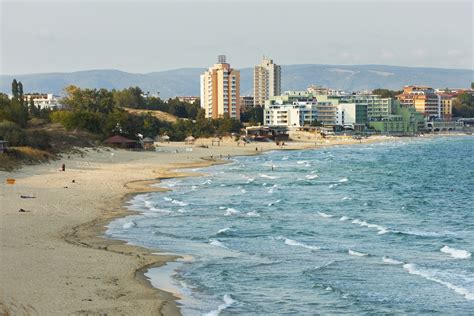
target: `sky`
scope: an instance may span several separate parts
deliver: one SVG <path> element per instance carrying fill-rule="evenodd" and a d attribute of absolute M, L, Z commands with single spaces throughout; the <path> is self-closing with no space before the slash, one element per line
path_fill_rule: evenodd
<path fill-rule="evenodd" d="M 362 1 L 353 0 L 339 1 L 279 0 L 193 0 L 83 1 L 71 0 L 37 1 L 0 0 L 0 74 L 13 74 L 65 72 L 95 69 L 115 69 L 136 73 L 142 73 L 192 67 L 207 68 L 217 61 L 217 55 L 225 54 L 229 63 L 236 68 L 250 67 L 258 63 L 263 55 L 269 56 L 278 64 L 376 64 L 421 67 L 454 68 L 473 69 L 473 1 L 467 1 Z"/>

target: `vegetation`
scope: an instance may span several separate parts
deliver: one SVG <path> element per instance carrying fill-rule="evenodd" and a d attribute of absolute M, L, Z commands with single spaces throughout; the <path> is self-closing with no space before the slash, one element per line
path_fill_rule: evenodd
<path fill-rule="evenodd" d="M 403 92 L 403 90 L 397 90 L 383 89 L 379 88 L 372 91 L 373 94 L 378 95 L 383 98 L 392 98 L 394 99 L 395 97 Z"/>
<path fill-rule="evenodd" d="M 474 117 L 474 95 L 469 93 L 460 93 L 453 101 L 453 116 L 456 117 L 463 117 L 470 118 Z"/>
<path fill-rule="evenodd" d="M 250 123 L 252 125 L 256 125 L 263 124 L 264 109 L 260 106 L 254 106 L 241 113 L 241 121 L 244 122 Z"/>

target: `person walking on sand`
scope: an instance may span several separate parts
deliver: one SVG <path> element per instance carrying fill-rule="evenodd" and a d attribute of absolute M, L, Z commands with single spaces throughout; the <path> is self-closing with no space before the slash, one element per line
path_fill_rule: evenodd
<path fill-rule="evenodd" d="M 62 170 L 64 173 L 65 169 L 65 165 L 63 162 L 62 166 Z"/>

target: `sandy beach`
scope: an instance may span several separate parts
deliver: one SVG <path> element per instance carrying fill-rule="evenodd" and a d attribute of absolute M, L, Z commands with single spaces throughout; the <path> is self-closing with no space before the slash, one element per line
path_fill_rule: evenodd
<path fill-rule="evenodd" d="M 82 155 L 67 156 L 47 164 L 26 167 L 13 173 L 0 172 L 0 314 L 13 315 L 176 315 L 180 313 L 173 294 L 154 289 L 143 274 L 149 267 L 162 265 L 176 258 L 168 255 L 152 255 L 160 249 L 149 250 L 125 244 L 119 241 L 103 238 L 105 227 L 113 218 L 130 214 L 122 205 L 134 194 L 165 189 L 149 186 L 163 178 L 193 176 L 175 169 L 190 167 L 202 167 L 218 163 L 226 163 L 228 156 L 249 155 L 280 148 L 273 143 L 257 143 L 237 146 L 237 142 L 226 140 L 218 146 L 211 146 L 211 140 L 197 140 L 192 146 L 181 143 L 159 143 L 157 152 L 137 152 L 104 148 L 85 148 Z M 393 139 L 388 137 L 373 137 L 359 141 L 351 138 L 314 139 L 306 135 L 295 135 L 296 142 L 289 142 L 282 148 L 287 150 L 314 148 L 336 145 L 387 141 Z M 6 178 L 16 178 L 16 185 L 6 185 Z M 66 172 L 59 171 L 63 162 L 66 166 Z"/>

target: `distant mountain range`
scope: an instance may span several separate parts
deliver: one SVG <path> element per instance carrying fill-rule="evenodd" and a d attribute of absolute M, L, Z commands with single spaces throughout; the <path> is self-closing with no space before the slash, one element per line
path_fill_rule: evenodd
<path fill-rule="evenodd" d="M 350 91 L 371 90 L 378 88 L 400 89 L 405 85 L 426 85 L 436 88 L 468 88 L 474 79 L 474 71 L 465 69 L 420 68 L 379 65 L 334 65 L 303 64 L 299 65 L 282 65 L 282 90 L 303 90 L 313 84 Z M 120 89 L 138 85 L 143 91 L 153 93 L 159 92 L 162 98 L 189 95 L 199 95 L 199 76 L 205 68 L 184 68 L 180 69 L 142 74 L 136 73 L 129 73 L 117 70 L 92 70 L 67 73 L 54 73 L 15 75 L 0 75 L 0 91 L 4 93 L 11 93 L 11 83 L 14 78 L 21 81 L 26 92 L 39 92 L 60 94 L 65 86 L 72 84 L 84 88 L 95 88 Z M 253 68 L 243 68 L 241 72 L 241 95 L 252 95 Z"/>

